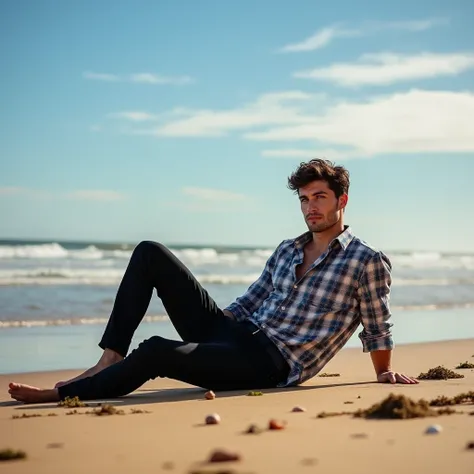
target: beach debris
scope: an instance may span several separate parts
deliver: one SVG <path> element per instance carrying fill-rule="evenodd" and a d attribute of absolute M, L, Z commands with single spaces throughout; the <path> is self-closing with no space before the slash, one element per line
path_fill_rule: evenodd
<path fill-rule="evenodd" d="M 286 422 L 277 420 L 275 419 L 270 419 L 268 425 L 268 429 L 271 430 L 281 430 L 286 428 Z"/>
<path fill-rule="evenodd" d="M 361 399 L 361 396 L 359 394 L 357 398 L 360 399 Z"/>
<path fill-rule="evenodd" d="M 14 449 L 6 448 L 8 449 L 4 449 L 0 450 L 0 461 L 6 461 L 24 459 L 28 456 L 27 455 L 24 451 L 20 450 L 12 450 Z"/>
<path fill-rule="evenodd" d="M 252 434 L 259 434 L 264 431 L 263 428 L 262 428 L 255 424 L 254 424 L 249 425 L 249 426 L 245 432 L 245 433 Z"/>
<path fill-rule="evenodd" d="M 205 393 L 205 398 L 208 400 L 212 400 L 216 398 L 216 397 L 215 393 L 211 390 Z"/>
<path fill-rule="evenodd" d="M 112 405 L 110 404 L 100 404 L 99 407 L 91 411 L 85 412 L 88 414 L 92 414 L 97 416 L 118 415 L 123 415 L 126 413 L 122 410 L 118 409 Z"/>
<path fill-rule="evenodd" d="M 454 409 L 447 407 L 440 410 L 435 410 L 429 407 L 429 401 L 423 400 L 415 401 L 404 395 L 396 395 L 392 393 L 382 401 L 373 405 L 369 408 L 364 410 L 359 410 L 354 413 L 355 417 L 365 418 L 388 419 L 406 419 L 424 417 L 436 416 L 444 414 L 450 414 L 455 413 Z"/>
<path fill-rule="evenodd" d="M 474 441 L 471 441 L 466 444 L 466 449 L 469 450 L 474 450 Z"/>
<path fill-rule="evenodd" d="M 67 412 L 66 411 L 66 415 L 76 415 L 76 414 L 80 415 L 85 414 L 80 412 L 79 412 L 75 409 Z M 90 412 L 85 412 L 88 413 Z"/>
<path fill-rule="evenodd" d="M 209 457 L 208 462 L 212 463 L 223 462 L 235 461 L 239 461 L 241 460 L 241 456 L 239 453 L 225 450 L 223 449 L 216 449 L 211 453 Z"/>
<path fill-rule="evenodd" d="M 58 416 L 57 413 L 48 413 L 47 416 L 50 417 Z"/>
<path fill-rule="evenodd" d="M 350 435 L 352 438 L 357 439 L 364 439 L 369 437 L 370 436 L 366 433 L 360 432 L 362 433 L 354 433 Z"/>
<path fill-rule="evenodd" d="M 470 391 L 465 393 L 461 393 L 453 397 L 439 396 L 429 402 L 429 406 L 434 406 L 441 407 L 461 404 L 470 403 L 474 403 L 474 391 Z"/>
<path fill-rule="evenodd" d="M 88 405 L 83 402 L 76 396 L 71 398 L 67 396 L 64 400 L 58 402 L 57 406 L 68 408 L 87 407 Z"/>
<path fill-rule="evenodd" d="M 426 428 L 425 433 L 426 434 L 438 434 L 442 431 L 442 427 L 440 425 L 434 424 L 435 425 L 430 425 Z"/>
<path fill-rule="evenodd" d="M 147 414 L 152 412 L 148 411 L 141 409 L 131 408 L 130 414 Z"/>
<path fill-rule="evenodd" d="M 344 401 L 344 404 L 352 404 L 355 402 L 351 401 Z"/>
<path fill-rule="evenodd" d="M 53 443 L 49 443 L 46 447 L 50 449 L 57 449 L 62 448 L 64 447 L 64 443 L 59 442 L 55 442 Z"/>
<path fill-rule="evenodd" d="M 457 366 L 454 368 L 459 369 L 474 369 L 474 364 L 467 361 L 461 363 Z"/>
<path fill-rule="evenodd" d="M 218 424 L 219 424 L 221 420 L 221 417 L 216 413 L 206 416 L 205 421 L 205 423 L 208 425 L 213 424 L 211 425 Z"/>
<path fill-rule="evenodd" d="M 328 373 L 324 372 L 320 374 L 319 373 L 318 377 L 338 377 L 341 375 L 338 373 Z"/>
<path fill-rule="evenodd" d="M 260 391 L 252 391 L 248 392 L 247 396 L 261 396 L 264 394 Z"/>
<path fill-rule="evenodd" d="M 325 411 L 321 412 L 315 417 L 318 418 L 325 418 L 338 416 L 347 415 L 353 414 L 353 412 L 342 411 L 338 412 L 323 412 Z"/>
<path fill-rule="evenodd" d="M 23 415 L 15 415 L 17 414 L 12 415 L 12 419 L 16 419 L 33 418 L 40 417 L 44 416 L 42 414 L 34 413 L 29 414 L 25 413 L 21 414 Z"/>
<path fill-rule="evenodd" d="M 425 373 L 421 373 L 417 378 L 421 380 L 444 380 L 451 379 L 464 378 L 464 375 L 455 372 L 442 366 L 438 366 L 430 369 Z"/>
<path fill-rule="evenodd" d="M 295 412 L 306 412 L 306 408 L 300 406 L 296 406 L 290 411 Z"/>

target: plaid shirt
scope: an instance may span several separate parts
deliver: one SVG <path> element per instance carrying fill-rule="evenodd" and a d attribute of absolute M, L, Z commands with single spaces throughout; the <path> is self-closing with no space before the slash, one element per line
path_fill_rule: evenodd
<path fill-rule="evenodd" d="M 335 356 L 362 323 L 363 329 L 359 334 L 364 352 L 393 348 L 389 302 L 391 279 L 391 263 L 387 257 L 353 235 L 351 228 L 345 225 L 345 230 L 331 242 L 328 248 L 311 266 L 304 276 L 297 281 L 295 270 L 297 265 L 303 262 L 304 255 L 303 248 L 312 238 L 310 231 L 294 239 L 284 240 L 269 258 L 261 275 L 248 289 L 246 293 L 226 308 L 240 321 L 247 319 L 259 327 L 274 343 L 284 356 L 290 367 L 289 377 L 280 386 L 297 385 L 313 377 Z"/>

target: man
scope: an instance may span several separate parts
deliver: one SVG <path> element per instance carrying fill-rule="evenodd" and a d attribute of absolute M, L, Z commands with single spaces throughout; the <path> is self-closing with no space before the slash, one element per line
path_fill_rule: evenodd
<path fill-rule="evenodd" d="M 288 179 L 288 187 L 297 193 L 308 231 L 297 238 L 282 241 L 268 260 L 260 277 L 248 289 L 246 293 L 222 311 L 184 265 L 162 244 L 144 241 L 135 248 L 119 288 L 111 315 L 99 346 L 105 351 L 96 365 L 77 377 L 66 382 L 59 382 L 54 389 L 43 389 L 11 383 L 9 392 L 14 399 L 28 403 L 53 401 L 76 396 L 84 400 L 123 396 L 135 390 L 151 378 L 166 377 L 214 390 L 251 389 L 297 385 L 316 375 L 345 344 L 361 323 L 364 328 L 359 335 L 365 352 L 370 353 L 378 382 L 414 384 L 417 380 L 391 370 L 392 341 L 389 302 L 391 279 L 391 264 L 388 258 L 356 237 L 344 222 L 344 212 L 348 201 L 349 175 L 346 169 L 325 160 L 315 159 L 301 165 Z M 155 336 L 143 342 L 127 356 L 133 334 L 146 312 L 155 288 L 173 324 L 183 341 L 174 341 Z"/>

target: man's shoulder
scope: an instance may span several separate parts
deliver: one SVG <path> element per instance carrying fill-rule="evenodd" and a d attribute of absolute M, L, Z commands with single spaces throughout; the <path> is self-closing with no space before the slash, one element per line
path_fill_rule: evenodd
<path fill-rule="evenodd" d="M 361 260 L 365 260 L 367 262 L 375 258 L 379 258 L 389 263 L 390 263 L 389 258 L 384 251 L 379 248 L 360 238 L 361 237 L 354 236 L 348 248 L 351 252 L 352 255 L 358 255 Z"/>

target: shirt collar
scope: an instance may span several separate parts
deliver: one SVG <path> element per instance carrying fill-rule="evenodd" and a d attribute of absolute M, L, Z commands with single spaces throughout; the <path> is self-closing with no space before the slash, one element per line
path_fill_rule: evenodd
<path fill-rule="evenodd" d="M 329 245 L 329 247 L 334 246 L 335 242 L 338 241 L 342 249 L 345 250 L 354 238 L 355 237 L 350 226 L 345 225 L 343 232 L 333 239 Z M 312 238 L 312 232 L 308 231 L 295 238 L 295 246 L 298 248 L 303 248 Z"/>

